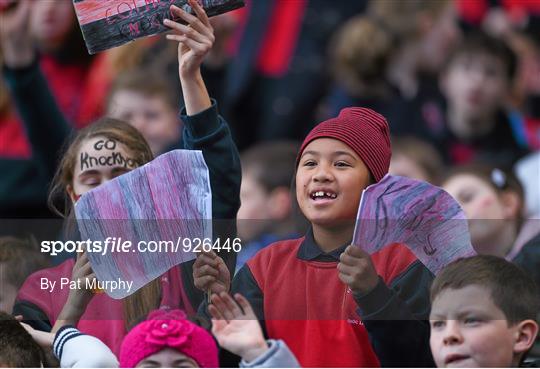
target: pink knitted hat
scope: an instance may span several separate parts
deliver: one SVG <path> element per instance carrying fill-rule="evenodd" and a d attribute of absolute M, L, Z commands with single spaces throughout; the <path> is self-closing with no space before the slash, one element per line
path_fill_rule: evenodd
<path fill-rule="evenodd" d="M 172 348 L 193 359 L 201 367 L 219 367 L 217 346 L 211 334 L 191 321 L 187 320 L 184 312 L 180 310 L 165 311 L 161 310 L 156 310 L 149 314 L 147 320 L 134 327 L 125 337 L 121 346 L 119 360 L 120 367 L 133 368 L 142 360 L 166 348 Z"/>
<path fill-rule="evenodd" d="M 377 183 L 382 178 L 388 173 L 391 155 L 391 148 L 389 134 L 389 128 L 386 119 L 378 113 L 370 109 L 355 107 L 343 108 L 337 117 L 326 120 L 315 126 L 305 139 L 301 147 L 298 155 L 296 164 L 297 166 L 302 153 L 308 144 L 314 140 L 320 138 L 333 138 L 343 142 L 353 149 L 359 156 L 370 171 Z"/>

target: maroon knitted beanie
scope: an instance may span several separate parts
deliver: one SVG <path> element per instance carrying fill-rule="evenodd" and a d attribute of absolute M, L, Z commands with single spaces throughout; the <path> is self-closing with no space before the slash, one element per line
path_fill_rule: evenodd
<path fill-rule="evenodd" d="M 377 182 L 387 174 L 389 167 L 391 155 L 391 148 L 389 136 L 389 129 L 386 119 L 381 115 L 372 110 L 366 108 L 351 107 L 342 109 L 337 117 L 322 122 L 312 129 L 302 144 L 298 155 L 296 164 L 297 166 L 302 153 L 307 145 L 314 140 L 320 138 L 332 138 L 343 142 L 353 149 L 362 160 L 376 181 Z"/>

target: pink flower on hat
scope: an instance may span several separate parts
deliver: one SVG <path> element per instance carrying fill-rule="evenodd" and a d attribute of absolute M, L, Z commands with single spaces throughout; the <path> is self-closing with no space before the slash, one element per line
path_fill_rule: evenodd
<path fill-rule="evenodd" d="M 133 328 L 125 337 L 122 343 L 119 357 L 120 367 L 134 367 L 142 360 L 166 348 L 172 348 L 193 359 L 201 367 L 219 367 L 217 344 L 211 334 L 191 321 L 187 320 L 185 313 L 180 310 L 156 310 L 149 315 L 146 321 L 142 322 Z"/>
<path fill-rule="evenodd" d="M 162 346 L 166 346 L 179 349 L 188 341 L 189 337 L 193 330 L 193 324 L 188 324 L 186 320 L 153 320 L 145 327 L 146 333 L 145 341 L 148 343 Z"/>

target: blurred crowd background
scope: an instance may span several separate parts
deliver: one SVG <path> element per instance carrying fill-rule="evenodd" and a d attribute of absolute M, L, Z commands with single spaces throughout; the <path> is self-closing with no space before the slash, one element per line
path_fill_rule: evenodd
<path fill-rule="evenodd" d="M 239 256 L 239 266 L 263 245 L 301 233 L 290 189 L 298 144 L 312 127 L 348 106 L 366 106 L 387 117 L 393 138 L 392 173 L 442 184 L 460 201 L 468 217 L 498 217 L 497 213 L 475 213 L 475 197 L 483 190 L 473 182 L 451 182 L 463 164 L 481 167 L 460 173 L 484 173 L 493 191 L 515 190 L 520 204 L 510 216 L 519 219 L 538 218 L 540 211 L 540 4 L 538 0 L 246 0 L 246 7 L 211 19 L 217 39 L 203 66 L 203 76 L 213 98 L 217 100 L 220 111 L 230 125 L 236 143 L 242 155 L 243 177 L 239 219 L 258 220 L 245 225 L 238 223 L 238 234 L 253 245 L 246 245 L 244 256 Z M 29 24 L 39 55 L 37 62 L 61 111 L 77 131 L 105 114 L 126 121 L 141 131 L 156 155 L 176 146 L 182 132 L 178 112 L 183 103 L 178 80 L 177 43 L 167 41 L 162 35 L 147 38 L 92 56 L 87 53 L 71 0 L 35 0 Z M 6 65 L 0 87 L 0 218 L 54 218 L 46 203 L 54 166 L 63 152 L 52 131 L 46 166 L 33 147 L 20 111 L 31 110 L 39 101 L 15 102 L 5 83 Z M 514 174 L 518 183 L 512 188 Z"/>

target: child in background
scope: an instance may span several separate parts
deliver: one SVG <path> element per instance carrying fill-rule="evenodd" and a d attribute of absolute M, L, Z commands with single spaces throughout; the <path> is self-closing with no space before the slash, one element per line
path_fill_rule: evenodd
<path fill-rule="evenodd" d="M 122 343 L 120 358 L 121 367 L 195 367 L 217 367 L 217 354 L 216 343 L 204 326 L 207 322 L 199 318 L 189 321 L 182 310 L 157 310 L 149 314 L 147 319 L 133 328 L 127 335 Z M 212 316 L 212 331 L 221 347 L 237 354 L 242 358 L 241 367 L 299 367 L 298 363 L 284 342 L 273 340 L 265 341 L 261 329 L 252 308 L 244 297 L 237 294 L 234 301 L 227 293 L 212 296 L 214 303 L 211 308 Z M 61 367 L 118 367 L 118 361 L 107 346 L 94 337 L 82 333 L 72 326 L 64 326 L 56 334 L 37 331 L 25 324 L 21 323 L 34 339 L 45 350 L 53 349 L 55 357 L 60 361 Z"/>
<path fill-rule="evenodd" d="M 410 124 L 408 110 L 417 97 L 421 99 L 424 94 L 433 99 L 434 81 L 433 75 L 437 75 L 458 37 L 459 33 L 452 1 L 409 0 L 405 1 L 383 0 L 371 0 L 366 13 L 352 18 L 338 30 L 331 51 L 331 63 L 335 80 L 335 87 L 327 99 L 329 116 L 336 116 L 341 109 L 347 106 L 361 106 L 370 108 L 383 114 L 392 125 L 392 134 L 402 134 L 395 129 Z"/>
<path fill-rule="evenodd" d="M 462 44 L 454 51 L 441 77 L 441 86 L 447 101 L 444 127 L 426 127 L 429 138 L 440 150 L 447 162 L 459 164 L 480 160 L 502 166 L 510 166 L 529 151 L 521 122 L 505 110 L 508 97 L 514 81 L 517 65 L 516 54 L 502 41 L 480 33 L 466 38 Z"/>
<path fill-rule="evenodd" d="M 105 294 L 92 295 L 90 291 L 83 289 L 49 291 L 41 288 L 40 278 L 57 281 L 61 278 L 83 281 L 93 277 L 87 255 L 79 255 L 77 262 L 71 259 L 56 267 L 38 272 L 29 277 L 20 291 L 14 311 L 36 328 L 47 331 L 68 324 L 78 325 L 81 330 L 101 339 L 116 353 L 127 328 L 158 306 L 180 307 L 191 314 L 203 298 L 203 294 L 194 288 L 192 280 L 192 261 L 171 270 L 124 300 L 113 300 Z M 210 99 L 200 75 L 200 63 L 211 47 L 213 38 L 207 17 L 198 3 L 189 1 L 199 17 L 193 16 L 174 6 L 170 10 L 188 23 L 203 23 L 204 33 L 186 37 L 175 34 L 166 36 L 179 42 L 179 74 L 186 106 L 180 115 L 184 125 L 183 143 L 185 149 L 202 150 L 206 162 L 209 166 L 213 216 L 218 219 L 235 219 L 239 204 L 240 174 L 239 156 L 226 123 L 218 114 L 216 102 Z M 59 192 L 67 200 L 66 209 L 70 209 L 82 194 L 153 159 L 152 152 L 141 134 L 129 124 L 109 118 L 105 118 L 78 132 L 59 165 L 52 196 Z M 89 168 L 81 164 L 81 154 L 85 152 L 89 155 L 100 156 L 122 155 L 130 165 L 96 165 Z M 220 266 L 227 272 L 234 271 L 235 253 L 226 253 L 226 261 Z M 213 229 L 215 237 L 227 238 L 234 234 L 234 225 L 230 228 Z M 188 27 L 166 20 L 166 25 L 182 34 Z M 104 140 L 111 140 L 115 145 L 97 149 L 95 144 Z"/>
<path fill-rule="evenodd" d="M 79 28 L 72 0 L 43 1 L 17 0 L 14 5 L 0 13 L 0 49 L 3 78 L 8 89 L 0 90 L 2 98 L 9 96 L 8 106 L 0 114 L 0 171 L 4 173 L 0 182 L 0 215 L 6 218 L 49 218 L 55 216 L 47 207 L 47 190 L 57 162 L 59 149 L 72 127 L 82 128 L 101 116 L 109 78 L 104 68 L 105 54 L 89 55 Z M 58 114 L 67 122 L 64 130 L 52 130 L 48 120 Z M 44 90 L 36 87 L 34 70 L 39 70 L 40 77 L 48 87 Z M 52 104 L 40 103 L 53 100 Z M 37 120 L 42 124 L 31 125 Z"/>
<path fill-rule="evenodd" d="M 523 270 L 503 259 L 494 256 L 481 255 L 470 258 L 461 259 L 450 264 L 439 273 L 433 283 L 431 290 L 432 309 L 430 315 L 431 333 L 430 344 L 433 356 L 438 367 L 515 367 L 522 366 L 527 352 L 531 348 L 538 333 L 538 325 L 535 320 L 540 310 L 540 298 L 537 287 L 534 282 Z"/>
<path fill-rule="evenodd" d="M 109 95 L 106 111 L 106 115 L 129 123 L 139 130 L 149 145 L 155 156 L 173 149 L 181 148 L 181 134 L 182 124 L 177 115 L 178 104 L 175 93 L 170 89 L 170 83 L 165 80 L 162 75 L 151 71 L 142 69 L 130 71 L 120 75 L 114 82 Z"/>
<path fill-rule="evenodd" d="M 45 356 L 39 345 L 34 341 L 29 333 L 21 326 L 17 320 L 8 314 L 0 311 L 0 367 L 32 367 L 37 368 L 45 366 Z"/>
<path fill-rule="evenodd" d="M 523 188 L 515 175 L 492 166 L 476 164 L 454 168 L 447 173 L 441 182 L 441 186 L 459 202 L 469 220 L 469 227 L 472 245 L 479 254 L 488 254 L 504 258 L 521 266 L 540 286 L 540 229 L 538 221 L 533 219 L 529 221 L 524 217 L 524 203 Z"/>
<path fill-rule="evenodd" d="M 290 348 L 302 366 L 347 366 L 362 367 L 406 365 L 421 366 L 430 365 L 431 359 L 428 348 L 429 326 L 422 320 L 427 320 L 429 309 L 429 284 L 433 276 L 404 244 L 392 243 L 371 256 L 351 243 L 362 190 L 382 179 L 388 170 L 391 154 L 388 125 L 384 117 L 371 110 L 363 108 L 346 108 L 335 118 L 320 123 L 306 137 L 297 157 L 296 194 L 300 208 L 312 227 L 303 238 L 277 242 L 263 249 L 247 262 L 234 278 L 231 290 L 243 294 L 253 307 L 269 338 L 282 339 Z M 194 277 L 197 288 L 215 293 L 228 292 L 231 286 L 230 277 L 219 270 L 222 259 L 213 253 L 200 255 L 194 265 Z"/>
<path fill-rule="evenodd" d="M 414 137 L 396 137 L 392 139 L 392 156 L 389 171 L 390 174 L 408 177 L 433 183 L 438 177 L 443 165 L 442 160 L 439 154 L 433 146 L 426 142 Z"/>
<path fill-rule="evenodd" d="M 25 240 L 12 237 L 0 237 L 0 311 L 8 313 L 12 311 L 17 293 L 27 277 L 36 271 L 47 267 L 48 263 L 44 255 L 39 252 L 38 247 L 32 240 Z"/>
<path fill-rule="evenodd" d="M 118 361 L 116 357 L 108 347 L 101 341 L 95 337 L 85 334 L 81 332 L 73 326 L 64 326 L 55 333 L 45 332 L 37 330 L 25 323 L 20 323 L 33 339 L 42 349 L 50 360 L 59 362 L 53 367 L 71 368 L 75 367 L 98 368 L 111 368 L 118 367 Z"/>
<path fill-rule="evenodd" d="M 77 367 L 93 367 L 97 368 L 118 367 L 126 368 L 145 367 L 163 367 L 168 368 L 191 367 L 207 367 L 214 368 L 219 366 L 217 345 L 212 336 L 206 329 L 187 319 L 186 314 L 180 310 L 153 310 L 145 320 L 135 326 L 127 333 L 122 342 L 118 359 L 104 343 L 90 335 L 84 334 L 73 326 L 63 326 L 56 334 L 37 331 L 21 322 L 25 328 L 35 340 L 45 349 L 52 349 L 61 366 L 66 368 Z"/>
<path fill-rule="evenodd" d="M 298 236 L 297 221 L 294 215 L 294 199 L 291 194 L 291 183 L 294 176 L 296 155 L 299 146 L 294 142 L 288 140 L 259 144 L 243 152 L 241 156 L 242 174 L 242 182 L 240 194 L 241 204 L 237 217 L 238 236 L 242 239 L 242 250 L 237 256 L 236 270 L 240 269 L 246 262 L 262 248 L 276 241 Z"/>

